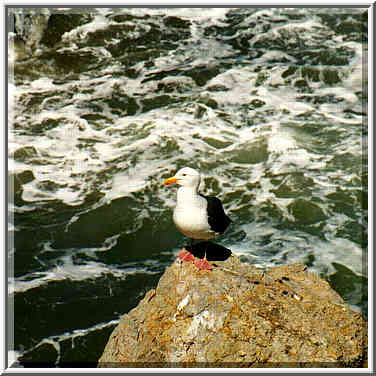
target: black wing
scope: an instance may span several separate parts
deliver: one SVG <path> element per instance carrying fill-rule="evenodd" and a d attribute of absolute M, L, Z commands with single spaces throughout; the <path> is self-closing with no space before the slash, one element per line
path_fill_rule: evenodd
<path fill-rule="evenodd" d="M 200 194 L 201 197 L 206 198 L 207 202 L 208 222 L 212 230 L 218 233 L 223 233 L 227 228 L 231 222 L 230 218 L 225 214 L 221 201 L 218 198 L 205 196 Z"/>

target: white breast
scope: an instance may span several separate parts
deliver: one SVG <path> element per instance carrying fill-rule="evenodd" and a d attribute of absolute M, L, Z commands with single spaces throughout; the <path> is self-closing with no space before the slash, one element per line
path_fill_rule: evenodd
<path fill-rule="evenodd" d="M 208 240 L 214 238 L 216 234 L 210 230 L 207 217 L 207 204 L 206 200 L 198 195 L 197 192 L 181 187 L 178 191 L 177 204 L 173 216 L 174 223 L 180 232 L 191 238 L 196 239 Z"/>

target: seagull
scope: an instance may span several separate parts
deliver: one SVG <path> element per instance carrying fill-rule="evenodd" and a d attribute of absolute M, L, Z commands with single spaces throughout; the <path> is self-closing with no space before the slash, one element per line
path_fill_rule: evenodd
<path fill-rule="evenodd" d="M 177 172 L 174 176 L 169 178 L 164 181 L 165 186 L 174 183 L 180 186 L 177 192 L 177 203 L 173 213 L 173 220 L 178 230 L 191 239 L 205 241 L 216 238 L 223 234 L 231 222 L 230 218 L 225 213 L 221 201 L 215 197 L 204 196 L 197 191 L 201 180 L 200 173 L 194 169 L 189 167 L 184 167 Z M 193 261 L 199 269 L 208 270 L 212 269 L 206 258 L 206 251 L 204 257 L 205 258 Z M 182 250 L 177 256 L 184 261 L 192 261 L 196 258 L 186 250 Z"/>

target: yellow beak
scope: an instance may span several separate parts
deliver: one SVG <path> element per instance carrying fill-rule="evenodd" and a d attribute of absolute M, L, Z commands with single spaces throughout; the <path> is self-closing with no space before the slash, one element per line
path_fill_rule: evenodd
<path fill-rule="evenodd" d="M 177 183 L 178 179 L 175 177 L 171 177 L 169 178 L 164 181 L 164 185 L 168 185 L 173 183 Z"/>

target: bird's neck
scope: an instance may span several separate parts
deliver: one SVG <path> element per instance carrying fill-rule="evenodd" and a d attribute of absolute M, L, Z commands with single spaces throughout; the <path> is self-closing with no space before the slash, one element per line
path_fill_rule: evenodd
<path fill-rule="evenodd" d="M 198 200 L 199 200 L 198 190 L 197 187 L 180 187 L 177 192 L 177 205 L 182 204 L 186 204 L 194 202 Z"/>

